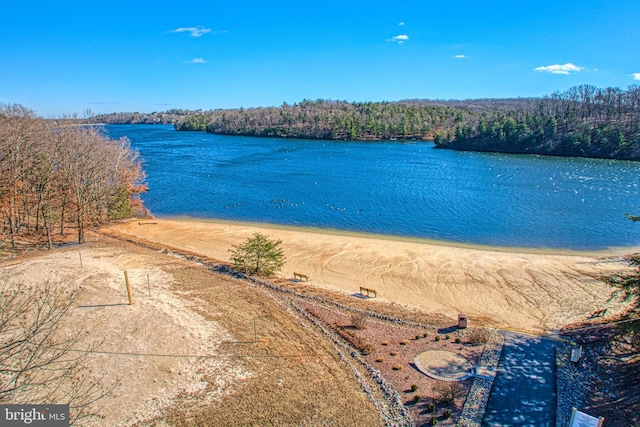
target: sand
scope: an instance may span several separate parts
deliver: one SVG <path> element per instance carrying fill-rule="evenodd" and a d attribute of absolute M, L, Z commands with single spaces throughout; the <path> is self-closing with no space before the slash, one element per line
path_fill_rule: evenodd
<path fill-rule="evenodd" d="M 282 240 L 286 261 L 280 276 L 293 279 L 293 272 L 307 274 L 312 285 L 356 296 L 360 286 L 376 289 L 378 297 L 370 300 L 373 305 L 378 301 L 391 302 L 423 311 L 444 314 L 456 322 L 458 313 L 466 313 L 471 325 L 483 325 L 537 333 L 554 331 L 569 322 L 584 320 L 594 311 L 608 306 L 608 315 L 614 315 L 625 308 L 622 303 L 609 301 L 612 289 L 598 278 L 603 275 L 627 268 L 621 255 L 634 252 L 638 248 L 622 248 L 599 252 L 580 252 L 465 246 L 448 243 L 374 235 L 212 220 L 178 219 L 131 220 L 112 225 L 110 230 L 228 262 L 231 248 L 257 232 Z"/>
<path fill-rule="evenodd" d="M 88 244 L 50 252 L 38 253 L 28 259 L 20 258 L 0 263 L 0 281 L 8 286 L 50 282 L 71 288 L 79 287 L 82 291 L 70 312 L 70 317 L 62 330 L 84 333 L 86 337 L 74 350 L 95 349 L 84 364 L 94 378 L 108 390 L 118 380 L 114 396 L 101 402 L 96 411 L 109 416 L 104 420 L 93 420 L 96 425 L 126 425 L 158 415 L 162 409 L 170 405 L 179 393 L 200 391 L 204 401 L 214 400 L 232 391 L 232 384 L 252 374 L 223 358 L 211 360 L 192 356 L 219 353 L 221 341 L 233 340 L 233 336 L 215 322 L 206 319 L 194 310 L 192 303 L 172 289 L 171 264 L 161 257 L 131 248 Z M 126 269 L 134 294 L 133 305 L 129 305 L 123 275 Z M 218 382 L 213 387 L 203 380 L 205 375 L 216 375 Z M 147 274 L 152 288 L 152 297 L 148 297 Z"/>

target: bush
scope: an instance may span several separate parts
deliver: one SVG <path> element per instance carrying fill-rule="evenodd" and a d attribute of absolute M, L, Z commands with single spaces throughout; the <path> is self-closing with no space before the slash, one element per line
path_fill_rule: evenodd
<path fill-rule="evenodd" d="M 365 329 L 367 321 L 367 315 L 363 313 L 355 313 L 357 314 L 352 314 L 351 319 L 351 323 L 353 327 L 360 330 Z"/>
<path fill-rule="evenodd" d="M 374 345 L 363 338 L 358 336 L 351 330 L 339 325 L 335 323 L 331 323 L 329 326 L 331 330 L 332 330 L 345 339 L 353 346 L 362 352 L 362 354 L 366 355 L 378 351 Z"/>
<path fill-rule="evenodd" d="M 461 343 L 461 339 L 460 337 L 456 337 L 455 342 L 455 343 L 459 343 L 457 344 Z"/>
<path fill-rule="evenodd" d="M 427 406 L 427 412 L 429 413 L 433 413 L 435 410 L 435 404 L 433 403 L 429 403 Z"/>
<path fill-rule="evenodd" d="M 420 402 L 422 398 L 420 395 L 416 394 L 417 395 L 414 395 L 413 399 L 416 404 Z"/>
<path fill-rule="evenodd" d="M 421 335 L 416 335 L 415 338 L 415 340 L 419 340 L 421 337 L 422 339 Z"/>
<path fill-rule="evenodd" d="M 469 341 L 473 344 L 480 344 L 488 342 L 489 340 L 490 335 L 489 330 L 485 329 L 472 329 L 470 332 L 469 337 Z"/>
<path fill-rule="evenodd" d="M 434 385 L 433 390 L 437 397 L 440 402 L 447 403 L 453 403 L 462 393 L 462 388 L 460 383 L 455 381 L 439 381 Z"/>
<path fill-rule="evenodd" d="M 446 340 L 449 340 L 450 339 L 450 335 L 447 334 L 445 337 Z"/>
<path fill-rule="evenodd" d="M 442 414 L 442 415 L 445 420 L 450 418 L 451 414 L 451 410 L 449 409 L 445 409 Z"/>
<path fill-rule="evenodd" d="M 436 334 L 435 341 L 440 341 L 440 337 L 441 336 L 437 335 Z"/>
<path fill-rule="evenodd" d="M 384 358 L 380 357 L 375 360 L 377 363 L 381 363 L 384 362 Z"/>
<path fill-rule="evenodd" d="M 387 341 L 384 341 L 380 343 L 382 344 L 380 345 L 387 346 L 389 345 L 389 342 Z"/>
<path fill-rule="evenodd" d="M 428 333 L 425 332 L 423 335 L 424 338 L 427 338 L 428 337 Z"/>
<path fill-rule="evenodd" d="M 416 392 L 418 388 L 418 385 L 416 384 L 412 384 L 411 386 L 411 390 L 412 392 Z"/>
<path fill-rule="evenodd" d="M 398 352 L 394 351 L 391 351 L 390 354 L 391 356 L 395 356 L 398 355 Z"/>
<path fill-rule="evenodd" d="M 395 370 L 400 370 L 402 369 L 402 365 L 401 365 L 397 364 L 399 365 L 394 365 L 392 369 Z"/>
<path fill-rule="evenodd" d="M 435 416 L 431 418 L 430 423 L 432 425 L 436 425 L 438 424 L 438 420 Z"/>

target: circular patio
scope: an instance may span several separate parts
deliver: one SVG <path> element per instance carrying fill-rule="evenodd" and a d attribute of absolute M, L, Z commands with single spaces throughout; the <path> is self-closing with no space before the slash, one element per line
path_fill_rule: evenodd
<path fill-rule="evenodd" d="M 465 358 L 450 351 L 436 350 L 426 351 L 418 355 L 414 359 L 415 365 L 420 371 L 426 375 L 436 379 L 448 381 L 461 381 L 470 377 L 473 375 L 473 365 Z"/>

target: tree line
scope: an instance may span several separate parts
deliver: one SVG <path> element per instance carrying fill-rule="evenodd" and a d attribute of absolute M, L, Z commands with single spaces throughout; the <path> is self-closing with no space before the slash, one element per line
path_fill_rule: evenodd
<path fill-rule="evenodd" d="M 561 93 L 556 93 L 548 97 L 514 104 L 512 108 L 505 110 L 491 110 L 483 111 L 468 122 L 459 124 L 452 130 L 443 130 L 435 134 L 434 141 L 438 147 L 463 150 L 547 154 L 555 155 L 640 160 L 640 86 L 631 86 L 625 91 L 618 88 L 598 88 L 588 85 L 580 85 Z"/>
<path fill-rule="evenodd" d="M 172 109 L 162 112 L 143 113 L 137 112 L 115 112 L 107 114 L 93 115 L 92 113 L 89 117 L 91 123 L 118 124 L 175 124 L 181 117 L 199 113 L 201 110 L 194 110 Z M 76 119 L 75 121 L 79 123 L 86 121 Z"/>
<path fill-rule="evenodd" d="M 132 149 L 127 139 L 112 140 L 105 136 L 97 126 L 62 124 L 40 118 L 32 111 L 20 105 L 0 105 L 0 211 L 1 216 L 0 245 L 7 243 L 15 249 L 18 237 L 38 236 L 45 238 L 50 249 L 55 236 L 64 235 L 66 229 L 74 229 L 79 243 L 84 243 L 86 228 L 114 219 L 123 218 L 144 212 L 139 195 L 147 189 L 143 182 L 144 174 L 138 152 Z"/>
<path fill-rule="evenodd" d="M 285 103 L 279 107 L 200 110 L 195 111 L 176 109 L 148 114 L 134 113 L 115 113 L 108 115 L 95 116 L 91 120 L 109 123 L 172 123 L 178 131 L 201 131 L 229 135 L 339 140 L 433 140 L 438 148 L 515 153 L 526 153 L 639 160 L 640 156 L 640 90 L 638 86 L 630 86 L 627 90 L 582 85 L 539 98 L 455 100 L 407 100 L 395 102 L 368 102 L 364 103 L 326 100 L 304 101 L 291 105 Z"/>
<path fill-rule="evenodd" d="M 174 126 L 179 130 L 196 130 L 228 135 L 345 140 L 418 139 L 432 139 L 436 130 L 454 128 L 457 123 L 464 122 L 471 112 L 464 108 L 455 108 L 434 103 L 404 102 L 384 102 L 350 103 L 344 101 L 306 100 L 296 104 L 290 105 L 286 103 L 279 107 L 217 110 L 196 113 L 179 118 Z"/>

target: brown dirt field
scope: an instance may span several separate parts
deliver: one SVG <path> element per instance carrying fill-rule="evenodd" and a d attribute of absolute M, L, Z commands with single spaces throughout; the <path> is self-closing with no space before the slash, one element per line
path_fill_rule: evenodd
<path fill-rule="evenodd" d="M 365 425 L 381 425 L 379 416 L 351 374 L 321 337 L 305 329 L 263 292 L 241 281 L 210 272 L 174 257 L 103 237 L 91 236 L 88 244 L 20 256 L 0 263 L 0 279 L 13 284 L 53 281 L 83 288 L 67 326 L 71 330 L 81 330 L 87 333 L 87 344 L 100 341 L 99 353 L 89 354 L 87 367 L 91 375 L 104 381 L 106 386 L 119 379 L 121 383 L 115 390 L 116 396 L 102 401 L 104 419 L 91 421 L 93 425 L 321 425 L 351 425 L 354 419 Z M 123 273 L 125 269 L 128 273 L 133 291 L 134 305 L 128 305 Z M 258 342 L 254 342 L 254 318 L 257 326 Z M 151 287 L 151 297 L 147 296 L 147 273 Z"/>

